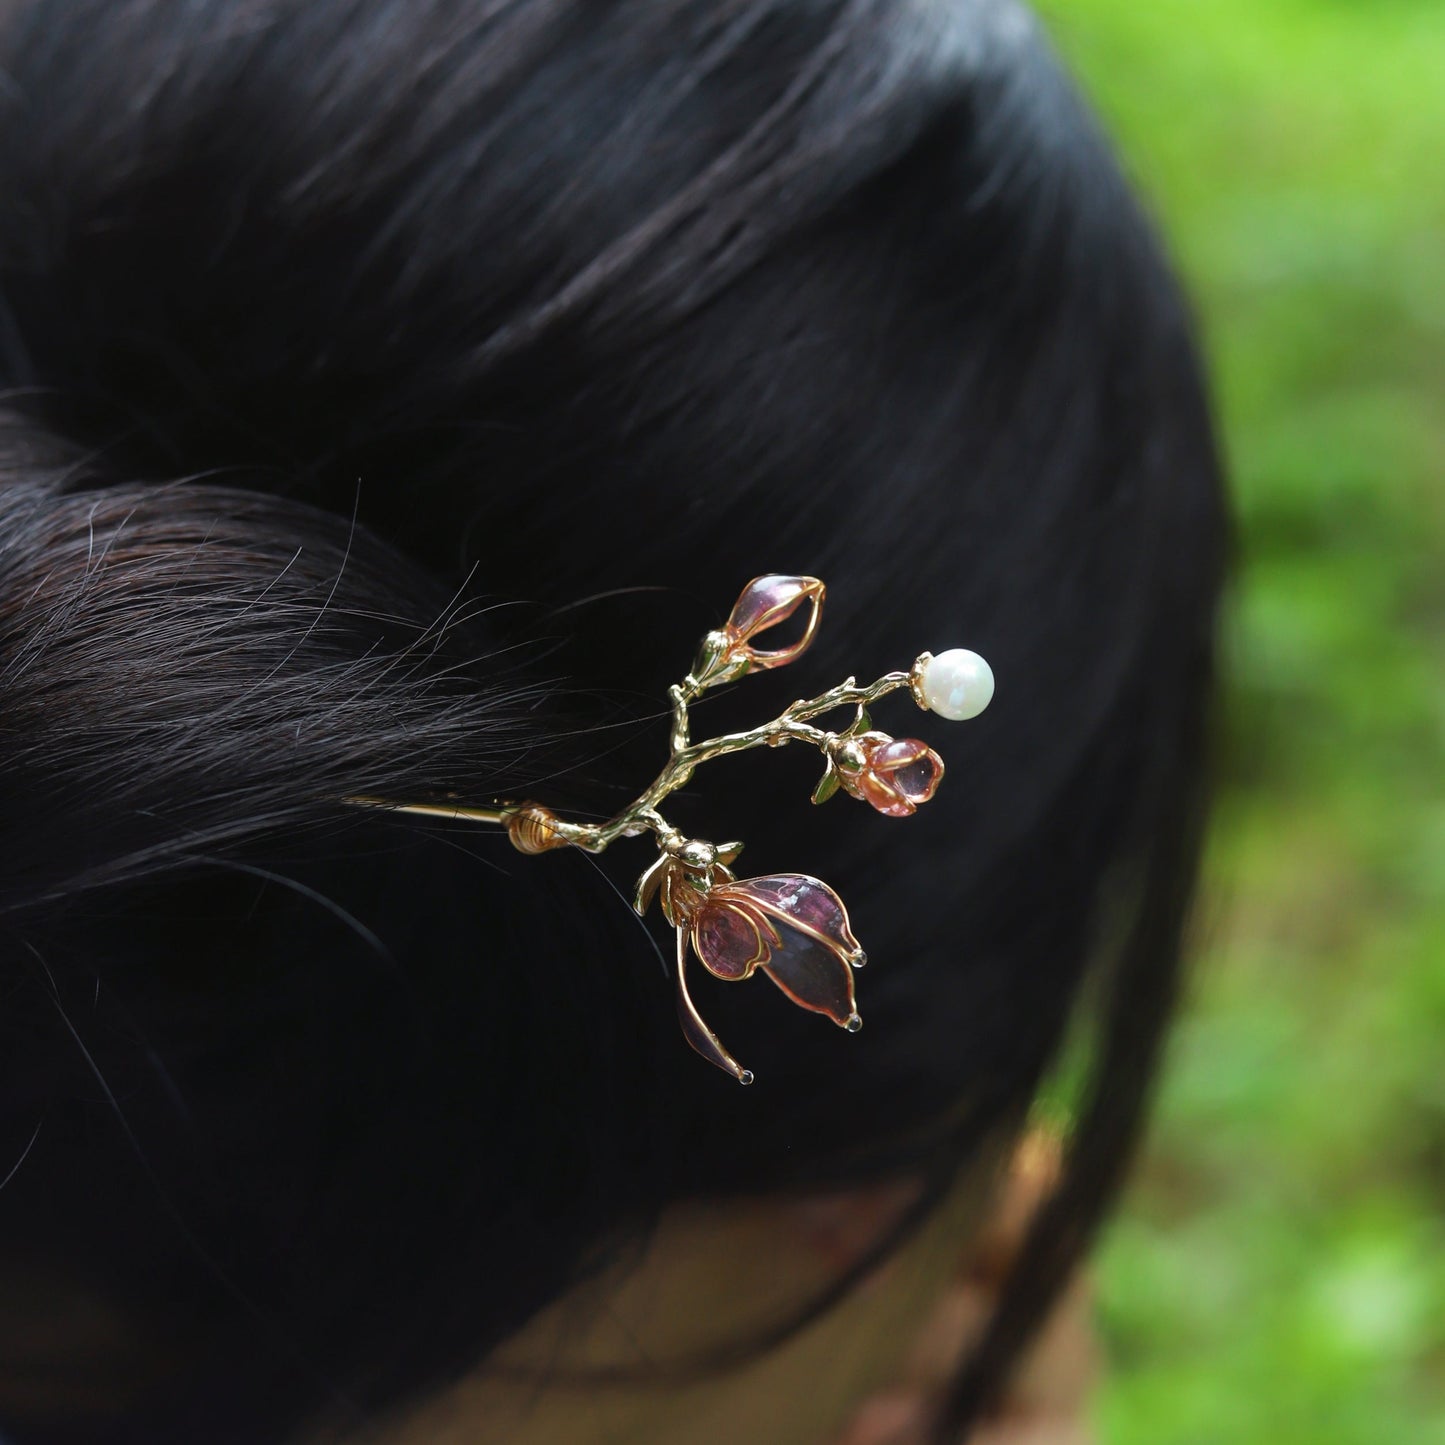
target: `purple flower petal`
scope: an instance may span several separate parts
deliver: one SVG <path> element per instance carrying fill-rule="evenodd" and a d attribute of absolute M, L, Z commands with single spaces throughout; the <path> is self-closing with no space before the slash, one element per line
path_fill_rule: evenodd
<path fill-rule="evenodd" d="M 729 617 L 727 627 L 745 639 L 758 630 L 784 620 L 806 596 L 821 592 L 822 584 L 815 578 L 770 574 L 755 579 L 743 590 Z"/>
<path fill-rule="evenodd" d="M 836 893 L 819 879 L 803 874 L 777 874 L 742 880 L 712 891 L 711 899 L 721 902 L 733 899 L 813 935 L 844 959 L 859 967 L 864 960 L 863 950 L 852 933 L 845 907 Z"/>
<path fill-rule="evenodd" d="M 806 1009 L 827 1015 L 838 1025 L 852 1028 L 857 1017 L 852 971 L 833 948 L 812 934 L 789 928 L 782 933 L 780 944 L 774 948 L 762 969 L 793 1002 Z"/>
<path fill-rule="evenodd" d="M 692 920 L 692 944 L 703 965 L 716 976 L 729 980 L 745 979 L 769 957 L 769 944 L 756 920 L 741 908 L 717 901 L 712 896 L 698 908 Z"/>
<path fill-rule="evenodd" d="M 684 1035 L 691 1047 L 707 1060 L 745 1085 L 753 1082 L 752 1072 L 743 1068 L 728 1052 L 715 1034 L 702 1019 L 691 998 L 686 984 L 687 930 L 679 929 L 677 933 L 677 1000 L 679 1019 Z"/>

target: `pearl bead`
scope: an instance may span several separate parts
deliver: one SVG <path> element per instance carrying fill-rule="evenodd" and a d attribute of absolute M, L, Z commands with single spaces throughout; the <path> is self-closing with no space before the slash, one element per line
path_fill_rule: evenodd
<path fill-rule="evenodd" d="M 978 654 L 966 649 L 949 649 L 929 659 L 920 672 L 921 691 L 928 708 L 948 720 L 966 720 L 977 716 L 987 707 L 994 693 L 994 677 L 988 663 Z"/>

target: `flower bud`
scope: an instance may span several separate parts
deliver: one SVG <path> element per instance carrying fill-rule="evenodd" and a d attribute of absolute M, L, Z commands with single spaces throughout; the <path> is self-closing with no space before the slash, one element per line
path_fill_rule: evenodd
<path fill-rule="evenodd" d="M 941 758 L 920 739 L 894 739 L 883 733 L 871 732 L 845 741 L 834 757 L 842 787 L 852 796 L 868 803 L 887 817 L 907 817 L 932 798 L 945 770 Z"/>
<path fill-rule="evenodd" d="M 742 591 L 724 627 L 709 633 L 703 642 L 689 680 L 698 690 L 736 679 L 751 671 L 784 666 L 800 657 L 810 644 L 817 629 L 825 587 L 817 578 L 770 574 L 752 580 Z M 753 646 L 753 639 L 788 620 L 804 605 L 810 607 L 802 635 L 789 646 L 770 649 Z"/>

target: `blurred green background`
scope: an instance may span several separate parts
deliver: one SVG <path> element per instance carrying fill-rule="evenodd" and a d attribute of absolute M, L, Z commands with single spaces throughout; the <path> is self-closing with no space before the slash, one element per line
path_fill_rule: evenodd
<path fill-rule="evenodd" d="M 1115 135 L 1128 168 L 1163 224 L 1201 314 L 1241 524 L 1240 570 L 1227 636 L 1230 675 L 1221 802 L 1208 869 L 1191 1006 L 1174 1043 L 1147 1156 L 1097 1271 L 1111 1371 L 1096 1413 L 1102 1445 L 1434 1445 L 1445 1440 L 1445 4 L 1438 0 L 1044 0 L 1048 27 Z"/>

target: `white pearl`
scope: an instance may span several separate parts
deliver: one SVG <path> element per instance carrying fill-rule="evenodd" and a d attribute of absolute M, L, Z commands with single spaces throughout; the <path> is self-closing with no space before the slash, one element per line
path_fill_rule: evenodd
<path fill-rule="evenodd" d="M 929 709 L 947 719 L 966 720 L 977 716 L 987 707 L 994 694 L 994 677 L 988 663 L 979 655 L 967 649 L 950 649 L 928 659 L 921 672 L 921 690 Z"/>

